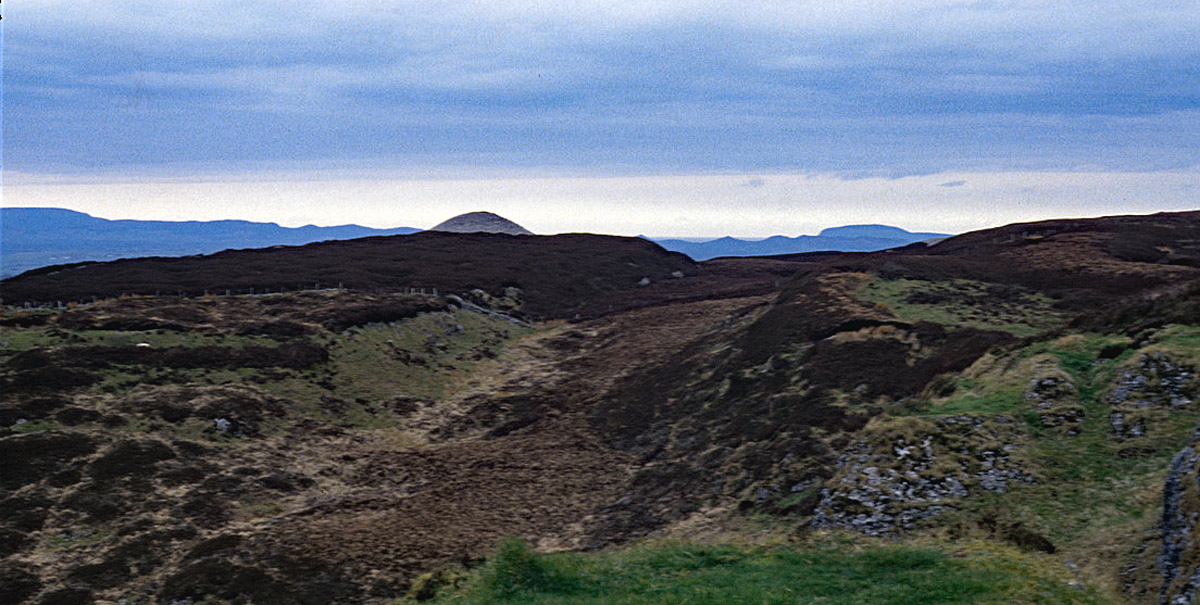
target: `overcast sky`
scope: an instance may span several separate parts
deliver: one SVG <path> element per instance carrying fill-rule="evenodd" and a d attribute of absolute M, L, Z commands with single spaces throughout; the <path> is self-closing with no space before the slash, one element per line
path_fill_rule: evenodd
<path fill-rule="evenodd" d="M 793 235 L 840 223 L 885 222 L 922 230 L 970 229 L 1018 219 L 1200 208 L 1200 1 L 1031 1 L 673 2 L 583 1 L 307 2 L 211 0 L 24 0 L 3 5 L 3 116 L 4 206 L 64 206 L 112 218 L 245 218 L 278 222 L 427 227 L 459 211 L 493 209 L 540 232 L 579 230 L 664 235 Z"/>

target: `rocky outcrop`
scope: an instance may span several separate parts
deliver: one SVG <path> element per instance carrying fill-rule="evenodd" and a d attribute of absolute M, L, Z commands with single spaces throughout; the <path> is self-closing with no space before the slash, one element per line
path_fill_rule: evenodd
<path fill-rule="evenodd" d="M 1135 364 L 1125 370 L 1104 396 L 1104 400 L 1112 406 L 1109 419 L 1116 437 L 1123 440 L 1134 439 L 1150 435 L 1154 423 L 1174 411 L 1194 408 L 1194 397 L 1196 389 L 1196 371 L 1194 367 L 1174 360 L 1164 352 L 1149 352 L 1141 355 Z"/>
<path fill-rule="evenodd" d="M 956 508 L 959 501 L 973 494 L 1005 491 L 1012 482 L 1036 482 L 1013 457 L 1027 437 L 1025 429 L 1014 419 L 958 415 L 933 419 L 901 418 L 866 427 L 867 437 L 850 448 L 839 460 L 840 471 L 824 486 L 812 523 L 813 527 L 843 527 L 874 536 L 891 535 L 917 527 L 920 522 Z"/>
<path fill-rule="evenodd" d="M 1077 435 L 1080 430 L 1080 425 L 1085 415 L 1084 409 L 1079 402 L 1079 389 L 1070 375 L 1062 369 L 1057 361 L 1048 358 L 1034 363 L 1034 375 L 1025 389 L 1023 395 L 1025 402 L 1035 408 L 1043 426 L 1055 428 L 1068 435 Z"/>
<path fill-rule="evenodd" d="M 1200 544 L 1194 535 L 1200 511 L 1200 455 L 1196 447 L 1200 441 L 1200 426 L 1190 444 L 1178 453 L 1172 461 L 1169 473 L 1163 489 L 1164 499 L 1162 523 L 1162 550 L 1158 562 L 1163 581 L 1160 603 L 1174 605 L 1190 605 L 1200 593 Z"/>

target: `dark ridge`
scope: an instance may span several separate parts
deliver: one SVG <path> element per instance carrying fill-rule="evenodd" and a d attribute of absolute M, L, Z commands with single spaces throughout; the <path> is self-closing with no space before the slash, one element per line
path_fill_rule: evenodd
<path fill-rule="evenodd" d="M 835 255 L 818 264 L 826 271 L 867 272 L 886 277 L 926 280 L 965 279 L 1022 286 L 1058 298 L 1060 308 L 1081 312 L 1144 292 L 1172 287 L 1200 275 L 1200 211 L 1049 221 L 1011 225 L 959 235 L 931 246 L 916 245 L 883 252 Z M 804 291 L 804 282 L 794 282 L 783 295 Z"/>
<path fill-rule="evenodd" d="M 1135 301 L 1160 297 L 1179 290 L 1183 284 L 1200 279 L 1200 271 L 1187 260 L 1200 258 L 1200 211 L 1149 215 L 1049 221 L 1014 225 L 965 234 L 928 247 L 922 246 L 872 253 L 849 253 L 810 258 L 810 263 L 797 263 L 796 276 L 784 287 L 776 304 L 745 331 L 740 343 L 750 364 L 761 363 L 794 343 L 819 340 L 837 332 L 851 319 L 857 320 L 856 311 L 840 308 L 838 301 L 825 296 L 817 285 L 822 276 L 840 273 L 869 273 L 883 277 L 933 281 L 963 279 L 1027 288 L 1052 297 L 1061 311 L 1090 316 L 1090 326 L 1107 320 L 1105 310 L 1130 309 L 1125 316 L 1147 313 L 1146 305 Z"/>
<path fill-rule="evenodd" d="M 703 262 L 752 258 L 766 260 L 788 262 L 798 262 L 811 263 L 835 258 L 865 256 L 872 254 L 868 252 L 848 252 L 828 250 L 824 251 L 802 252 L 782 254 L 760 255 L 752 257 L 732 256 L 719 256 Z M 924 244 L 917 243 L 911 245 L 920 248 L 925 248 Z"/>
<path fill-rule="evenodd" d="M 239 220 L 187 221 L 110 220 L 60 208 L 18 208 L 0 208 L 0 226 L 2 250 L 0 277 L 16 275 L 28 270 L 55 264 L 113 260 L 120 258 L 159 256 L 183 256 L 216 252 L 225 249 L 263 247 L 273 245 L 301 245 L 321 241 L 406 234 L 418 231 L 412 228 L 375 229 L 356 225 L 285 227 L 272 223 L 259 223 Z"/>
<path fill-rule="evenodd" d="M 1179 243 L 1180 229 L 1200 234 L 1200 211 L 1166 212 L 1147 215 L 1126 215 L 1084 219 L 1059 219 L 1006 225 L 1001 227 L 979 230 L 948 238 L 928 247 L 929 254 L 959 254 L 1016 245 L 1034 243 L 1051 236 L 1075 233 L 1097 233 L 1122 234 L 1120 247 L 1129 246 L 1143 246 L 1153 242 L 1159 245 Z"/>
<path fill-rule="evenodd" d="M 650 242 L 636 238 L 580 234 L 549 236 L 516 236 L 500 234 L 424 232 L 412 235 L 376 237 L 316 243 L 303 246 L 224 251 L 209 255 L 178 258 L 145 258 L 51 267 L 1 281 L 4 302 L 10 304 L 80 301 L 132 294 L 142 295 L 165 294 L 199 295 L 209 292 L 253 293 L 342 286 L 348 289 L 390 291 L 406 288 L 437 288 L 442 292 L 463 292 L 478 288 L 494 294 L 511 286 L 523 289 L 528 313 L 536 317 L 563 317 L 594 308 L 605 308 L 624 291 L 637 291 L 643 279 L 659 282 L 675 279 L 673 275 L 696 275 L 701 269 L 683 254 L 669 252 Z"/>

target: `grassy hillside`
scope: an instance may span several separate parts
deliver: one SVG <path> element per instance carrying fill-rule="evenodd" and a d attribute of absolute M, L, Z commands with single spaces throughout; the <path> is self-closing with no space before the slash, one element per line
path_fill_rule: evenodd
<path fill-rule="evenodd" d="M 532 293 L 517 287 L 425 295 L 342 289 L 266 295 L 127 296 L 61 309 L 5 308 L 0 318 L 0 508 L 0 600 L 7 602 L 382 603 L 433 598 L 441 602 L 713 602 L 1144 603 L 1187 592 L 1200 573 L 1200 543 L 1191 540 L 1200 503 L 1192 487 L 1200 463 L 1194 431 L 1200 418 L 1200 269 L 1189 265 L 1196 217 L 1181 215 L 1017 226 L 928 247 L 882 253 L 718 261 L 693 267 L 695 272 L 591 299 L 604 285 L 588 274 L 555 305 L 612 300 L 614 308 L 561 321 L 528 322 Z"/>

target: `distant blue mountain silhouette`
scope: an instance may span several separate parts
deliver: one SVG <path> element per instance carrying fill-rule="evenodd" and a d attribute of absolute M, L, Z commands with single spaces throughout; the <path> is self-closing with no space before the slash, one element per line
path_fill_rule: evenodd
<path fill-rule="evenodd" d="M 143 256 L 184 256 L 210 253 L 233 248 L 258 248 L 279 245 L 300 245 L 319 241 L 414 233 L 420 230 L 414 228 L 376 229 L 355 225 L 325 227 L 309 226 L 289 228 L 272 223 L 259 223 L 237 220 L 172 222 L 168 221 L 109 220 L 70 210 L 54 208 L 0 208 L 0 277 L 8 277 L 37 267 L 86 261 L 100 261 Z"/>
<path fill-rule="evenodd" d="M 801 236 L 795 237 L 775 236 L 760 240 L 746 240 L 727 237 L 701 242 L 676 239 L 653 239 L 656 243 L 669 250 L 681 252 L 698 261 L 725 256 L 760 256 L 821 251 L 874 251 L 902 246 L 922 241 L 947 237 L 947 234 L 929 233 L 913 233 L 900 228 L 883 225 L 852 225 L 825 229 L 815 236 Z"/>
<path fill-rule="evenodd" d="M 102 261 L 144 256 L 185 256 L 211 253 L 227 249 L 261 248 L 278 245 L 301 245 L 319 241 L 414 233 L 421 230 L 413 228 L 376 229 L 355 225 L 288 228 L 276 224 L 235 220 L 174 222 L 168 221 L 109 220 L 70 210 L 54 208 L 0 208 L 0 277 L 8 277 L 39 267 L 88 261 Z M 724 256 L 757 256 L 819 251 L 874 251 L 947 236 L 935 233 L 914 233 L 886 225 L 854 225 L 824 229 L 819 235 L 794 237 L 776 236 L 761 240 L 744 240 L 728 237 L 700 242 L 675 239 L 652 239 L 667 250 L 682 252 L 698 261 Z"/>

